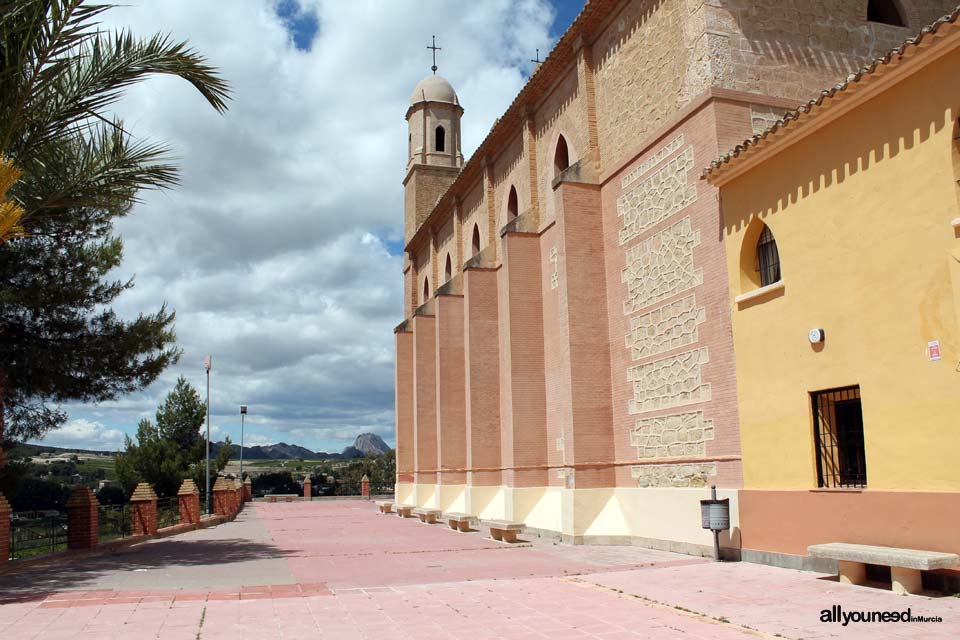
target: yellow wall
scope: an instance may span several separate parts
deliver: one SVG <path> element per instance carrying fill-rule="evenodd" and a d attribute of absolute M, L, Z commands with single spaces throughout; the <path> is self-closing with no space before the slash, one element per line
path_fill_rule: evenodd
<path fill-rule="evenodd" d="M 798 141 L 721 188 L 731 298 L 757 287 L 741 271 L 741 247 L 745 236 L 755 246 L 758 217 L 771 228 L 779 247 L 784 291 L 747 304 L 732 304 L 745 487 L 750 488 L 808 489 L 817 487 L 810 391 L 860 384 L 864 420 L 867 484 L 870 489 L 959 490 L 960 484 L 960 337 L 958 333 L 960 236 L 950 224 L 959 214 L 954 134 L 960 99 L 960 52 L 955 51 L 911 75 L 834 122 Z M 820 351 L 812 348 L 806 336 L 811 328 L 824 328 L 827 340 Z M 929 340 L 940 340 L 943 360 L 930 362 L 925 349 Z M 752 270 L 752 247 L 747 262 Z"/>

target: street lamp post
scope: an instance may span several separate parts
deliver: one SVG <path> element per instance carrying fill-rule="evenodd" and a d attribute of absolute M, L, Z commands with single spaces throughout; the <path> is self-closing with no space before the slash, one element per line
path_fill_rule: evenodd
<path fill-rule="evenodd" d="M 241 425 L 241 434 L 240 457 L 240 478 L 243 482 L 243 457 L 244 435 L 244 419 L 247 412 L 247 405 L 240 405 Z"/>
<path fill-rule="evenodd" d="M 212 366 L 212 356 L 209 355 L 204 358 L 204 366 L 206 371 L 207 385 L 206 412 L 207 423 L 206 436 L 206 458 L 205 489 L 205 510 L 208 515 L 211 513 L 210 486 L 210 373 Z"/>

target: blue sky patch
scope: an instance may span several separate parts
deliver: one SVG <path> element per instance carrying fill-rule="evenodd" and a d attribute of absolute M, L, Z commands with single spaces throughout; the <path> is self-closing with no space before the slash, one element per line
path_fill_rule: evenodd
<path fill-rule="evenodd" d="M 319 29 L 319 21 L 315 11 L 305 11 L 296 0 L 279 0 L 276 6 L 276 13 L 282 20 L 293 41 L 296 48 L 302 51 L 309 51 L 312 43 Z"/>

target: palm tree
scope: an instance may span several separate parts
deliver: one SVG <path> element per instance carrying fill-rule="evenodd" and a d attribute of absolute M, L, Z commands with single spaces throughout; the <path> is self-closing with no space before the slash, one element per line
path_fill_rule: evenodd
<path fill-rule="evenodd" d="M 121 261 L 122 242 L 112 234 L 112 219 L 127 214 L 141 189 L 165 189 L 178 184 L 178 171 L 164 145 L 133 140 L 119 119 L 108 114 L 127 88 L 153 74 L 170 74 L 190 82 L 217 113 L 226 111 L 230 88 L 211 65 L 188 45 L 161 34 L 140 40 L 127 31 L 107 33 L 99 25 L 99 16 L 114 5 L 92 4 L 84 0 L 0 0 L 0 188 L 0 318 L 0 444 L 3 436 L 5 414 L 12 419 L 14 437 L 37 437 L 66 420 L 63 412 L 46 404 L 75 400 L 102 401 L 145 387 L 180 356 L 174 345 L 173 314 L 165 307 L 130 322 L 118 318 L 108 305 L 133 282 L 104 282 L 107 273 Z"/>
<path fill-rule="evenodd" d="M 168 150 L 162 145 L 131 141 L 120 120 L 106 115 L 127 88 L 152 74 L 171 74 L 190 82 L 217 112 L 225 112 L 230 89 L 214 68 L 184 42 L 175 42 L 167 35 L 157 34 L 148 39 L 138 39 L 128 32 L 105 33 L 99 29 L 98 16 L 114 5 L 91 5 L 85 0 L 0 0 L 0 155 L 13 162 L 26 177 L 55 170 L 62 174 L 57 181 L 27 181 L 14 191 L 28 218 L 42 209 L 52 213 L 66 208 L 112 205 L 135 200 L 138 189 L 171 187 L 177 183 L 177 168 L 168 161 Z M 36 192 L 26 186 L 42 184 L 47 187 Z"/>

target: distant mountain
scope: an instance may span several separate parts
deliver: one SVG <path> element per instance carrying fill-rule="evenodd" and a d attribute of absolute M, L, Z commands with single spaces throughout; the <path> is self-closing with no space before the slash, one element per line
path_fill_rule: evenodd
<path fill-rule="evenodd" d="M 357 436 L 352 446 L 347 447 L 340 453 L 315 452 L 301 446 L 284 443 L 243 447 L 243 456 L 245 460 L 271 460 L 304 459 L 318 460 L 331 459 L 346 459 L 362 457 L 369 455 L 381 455 L 388 452 L 392 449 L 376 434 L 367 433 Z M 223 442 L 211 443 L 211 455 L 215 455 L 224 444 Z M 232 457 L 239 457 L 239 447 L 234 443 L 235 452 Z"/>
<path fill-rule="evenodd" d="M 392 450 L 378 435 L 371 433 L 365 433 L 360 435 L 356 438 L 352 448 L 356 449 L 364 455 L 382 455 Z"/>

